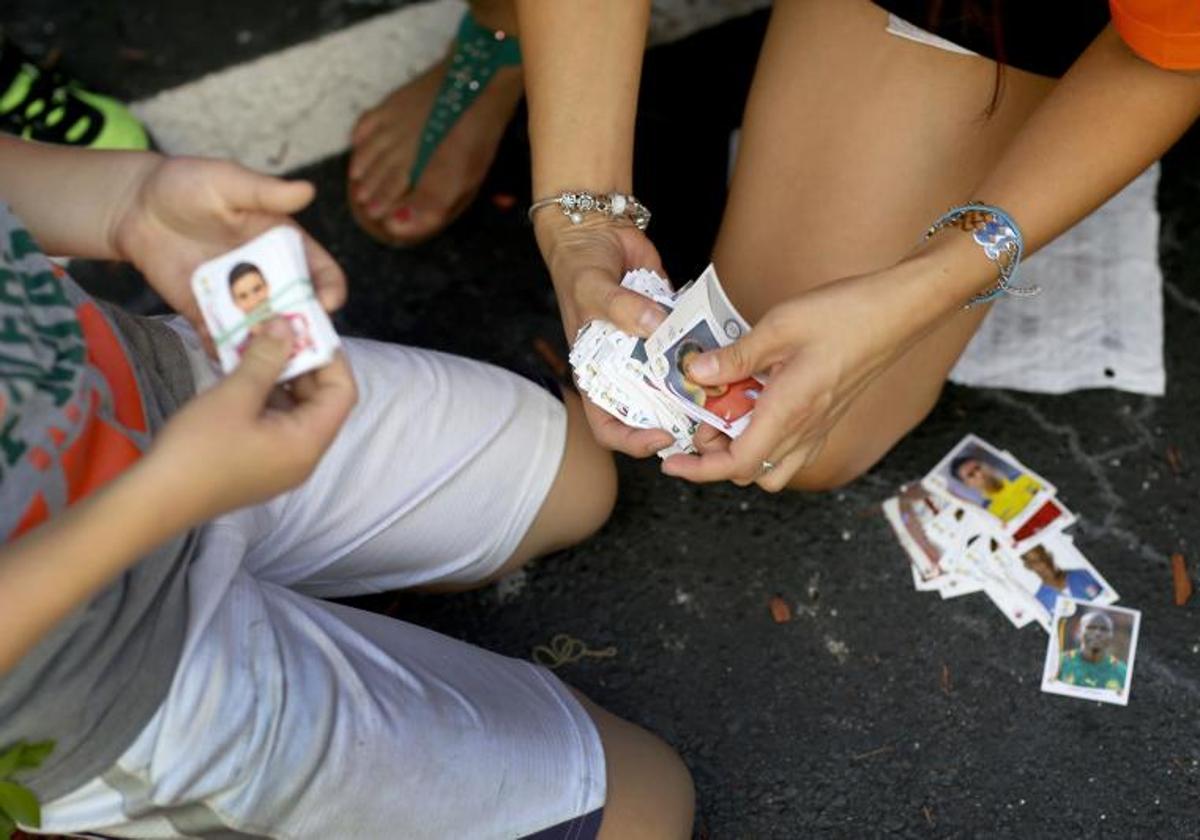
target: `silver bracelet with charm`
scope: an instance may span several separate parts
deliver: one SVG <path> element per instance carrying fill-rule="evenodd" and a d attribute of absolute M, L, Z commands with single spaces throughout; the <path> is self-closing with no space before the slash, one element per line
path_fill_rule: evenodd
<path fill-rule="evenodd" d="M 528 211 L 528 216 L 531 222 L 535 212 L 546 207 L 557 205 L 563 214 L 568 217 L 573 224 L 580 224 L 587 214 L 602 214 L 614 219 L 624 219 L 629 221 L 640 230 L 645 230 L 651 218 L 651 212 L 632 195 L 617 193 L 597 194 L 585 191 L 568 191 L 552 197 L 543 198 L 532 203 Z"/>

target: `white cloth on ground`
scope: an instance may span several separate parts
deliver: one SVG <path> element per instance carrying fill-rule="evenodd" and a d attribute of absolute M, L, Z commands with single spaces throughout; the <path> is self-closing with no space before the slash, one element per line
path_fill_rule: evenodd
<path fill-rule="evenodd" d="M 1159 167 L 1156 163 L 1106 204 L 1022 264 L 1018 283 L 1042 286 L 1042 295 L 1029 299 L 999 299 L 951 373 L 950 379 L 958 384 L 1059 394 L 1089 388 L 1111 388 L 1160 397 L 1164 392 L 1162 272 L 1158 260 L 1159 215 L 1155 204 Z"/>

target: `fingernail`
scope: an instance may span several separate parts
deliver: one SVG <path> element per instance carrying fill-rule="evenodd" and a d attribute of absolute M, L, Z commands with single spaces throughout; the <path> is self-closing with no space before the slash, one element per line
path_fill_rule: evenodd
<path fill-rule="evenodd" d="M 644 330 L 648 332 L 655 330 L 666 318 L 666 314 L 661 310 L 656 307 L 650 308 L 644 310 L 639 318 L 639 326 Z"/>
<path fill-rule="evenodd" d="M 717 358 L 711 354 L 702 354 L 692 358 L 687 366 L 687 372 L 692 375 L 704 378 L 712 377 L 717 375 L 719 368 L 719 364 Z"/>
<path fill-rule="evenodd" d="M 413 213 L 412 208 L 405 206 L 399 208 L 393 213 L 392 218 L 399 222 L 407 222 L 411 220 Z"/>

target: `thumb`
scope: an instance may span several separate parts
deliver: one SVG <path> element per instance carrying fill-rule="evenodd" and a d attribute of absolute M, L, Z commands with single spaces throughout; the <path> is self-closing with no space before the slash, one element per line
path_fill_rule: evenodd
<path fill-rule="evenodd" d="M 237 367 L 228 379 L 238 382 L 247 390 L 265 396 L 271 389 L 286 366 L 291 354 L 291 330 L 282 319 L 276 318 L 264 323 L 258 335 L 253 338 L 243 354 Z"/>
<path fill-rule="evenodd" d="M 715 385 L 735 382 L 749 377 L 755 373 L 768 367 L 765 358 L 765 348 L 760 340 L 756 339 L 754 330 L 730 345 L 694 356 L 687 364 L 686 372 L 690 378 L 700 384 Z"/>
<path fill-rule="evenodd" d="M 285 180 L 256 172 L 237 165 L 233 172 L 227 195 L 238 208 L 244 210 L 291 215 L 306 207 L 315 197 L 315 188 L 311 183 L 301 180 Z"/>
<path fill-rule="evenodd" d="M 260 202 L 260 209 L 285 215 L 290 215 L 298 212 L 310 204 L 315 196 L 315 188 L 310 182 L 299 180 L 288 181 L 260 175 L 266 182 L 258 191 Z"/>

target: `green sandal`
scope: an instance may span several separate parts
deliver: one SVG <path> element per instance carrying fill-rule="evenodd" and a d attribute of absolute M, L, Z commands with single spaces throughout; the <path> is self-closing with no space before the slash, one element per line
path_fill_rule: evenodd
<path fill-rule="evenodd" d="M 40 69 L 9 41 L 0 38 L 0 130 L 26 139 L 96 149 L 146 150 L 150 147 L 148 136 L 139 121 L 117 100 L 87 91 L 78 83 L 60 74 Z"/>
<path fill-rule="evenodd" d="M 479 24 L 469 10 L 463 15 L 454 43 L 454 50 L 447 74 L 435 99 L 421 135 L 418 152 L 409 174 L 409 185 L 415 185 L 439 145 L 465 111 L 478 97 L 500 68 L 521 65 L 521 55 L 517 38 L 501 30 L 491 30 Z"/>

